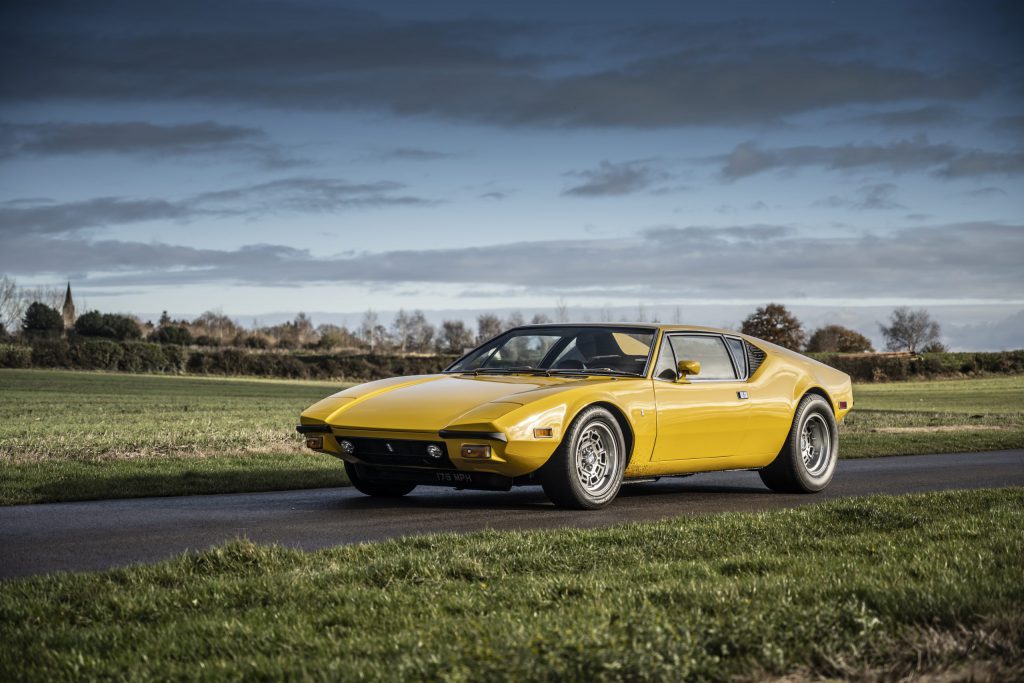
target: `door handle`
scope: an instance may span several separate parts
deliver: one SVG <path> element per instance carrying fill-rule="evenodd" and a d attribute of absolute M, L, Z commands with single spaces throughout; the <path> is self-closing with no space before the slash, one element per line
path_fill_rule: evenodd
<path fill-rule="evenodd" d="M 743 400 L 748 399 L 748 392 L 746 391 L 737 391 L 737 398 Z"/>

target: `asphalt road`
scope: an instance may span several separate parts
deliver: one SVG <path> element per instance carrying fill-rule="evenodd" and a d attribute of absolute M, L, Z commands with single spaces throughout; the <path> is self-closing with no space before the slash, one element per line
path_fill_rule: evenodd
<path fill-rule="evenodd" d="M 422 487 L 401 500 L 370 499 L 348 488 L 47 504 L 0 508 L 0 577 L 12 577 L 66 570 L 93 570 L 161 560 L 184 551 L 201 549 L 238 538 L 311 550 L 330 546 L 436 532 L 468 532 L 486 529 L 517 530 L 564 527 L 593 528 L 628 522 L 728 511 L 761 511 L 816 503 L 832 499 L 881 493 L 901 494 L 952 489 L 1024 486 L 1024 453 L 1024 449 L 997 452 L 896 457 L 841 461 L 831 487 L 817 495 L 779 495 L 766 490 L 755 472 L 710 473 L 626 486 L 611 507 L 593 513 L 554 509 L 538 487 L 523 487 L 507 493 L 474 492 Z"/>

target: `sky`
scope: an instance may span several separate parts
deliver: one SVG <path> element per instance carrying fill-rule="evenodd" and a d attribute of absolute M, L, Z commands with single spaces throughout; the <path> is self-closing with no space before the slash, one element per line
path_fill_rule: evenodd
<path fill-rule="evenodd" d="M 357 322 L 360 310 L 424 309 L 435 319 L 495 311 L 550 312 L 561 299 L 576 317 L 650 315 L 734 327 L 752 307 L 776 300 L 789 306 L 809 324 L 846 323 L 877 339 L 877 324 L 893 306 L 926 307 L 937 318 L 953 348 L 1024 348 L 1024 7 L 1014 2 L 515 2 L 227 2 L 13 2 L 0 7 L 0 272 L 26 285 L 71 283 L 79 301 L 91 308 L 150 316 L 220 310 L 244 321 L 273 321 L 305 310 L 319 322 Z"/>

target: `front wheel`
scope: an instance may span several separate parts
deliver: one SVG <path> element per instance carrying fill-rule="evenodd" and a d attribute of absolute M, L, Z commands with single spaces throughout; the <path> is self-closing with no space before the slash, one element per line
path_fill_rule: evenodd
<path fill-rule="evenodd" d="M 560 446 L 539 472 L 540 481 L 547 496 L 559 507 L 575 509 L 598 509 L 610 503 L 616 496 L 621 486 L 626 457 L 623 434 L 618 422 L 608 410 L 596 406 L 585 410 L 573 421 L 566 433 Z"/>
<path fill-rule="evenodd" d="M 771 490 L 788 493 L 815 493 L 827 487 L 833 476 L 838 458 L 838 432 L 834 414 L 828 402 L 819 395 L 809 394 L 802 399 L 797 408 L 787 441 L 774 461 L 758 472 L 762 480 Z"/>
<path fill-rule="evenodd" d="M 347 476 L 354 488 L 366 495 L 376 497 L 401 497 L 411 492 L 417 485 L 401 482 L 389 481 L 372 477 L 373 469 L 362 465 L 358 465 L 345 461 L 344 465 Z"/>

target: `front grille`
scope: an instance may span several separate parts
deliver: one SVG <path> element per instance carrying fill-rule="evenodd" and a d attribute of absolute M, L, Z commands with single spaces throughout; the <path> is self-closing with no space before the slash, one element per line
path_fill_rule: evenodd
<path fill-rule="evenodd" d="M 355 449 L 353 456 L 368 464 L 387 466 L 424 467 L 453 469 L 454 467 L 448 456 L 447 448 L 444 441 L 430 441 L 374 438 L 361 438 L 338 436 L 339 440 L 347 440 L 353 443 Z M 427 448 L 430 444 L 441 448 L 443 455 L 439 458 L 433 458 L 427 454 Z"/>
<path fill-rule="evenodd" d="M 748 363 L 748 377 L 752 377 L 760 366 L 765 361 L 767 355 L 764 351 L 748 342 L 746 342 L 746 347 Z"/>

